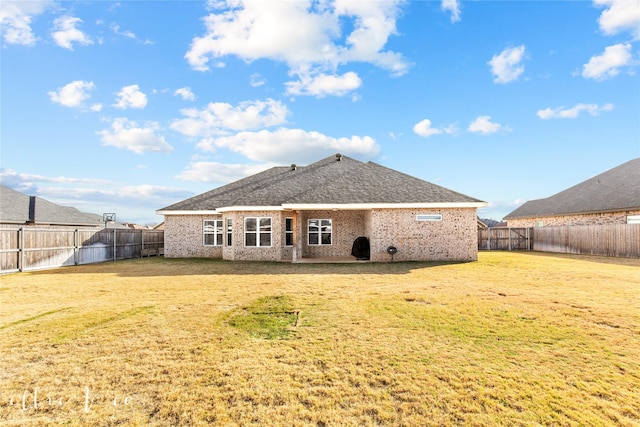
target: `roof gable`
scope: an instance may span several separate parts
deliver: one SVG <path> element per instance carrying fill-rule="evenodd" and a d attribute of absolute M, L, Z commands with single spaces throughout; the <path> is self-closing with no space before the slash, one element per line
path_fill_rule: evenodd
<path fill-rule="evenodd" d="M 276 167 L 169 206 L 158 212 L 183 211 L 210 211 L 232 206 L 250 207 L 254 206 L 271 207 L 280 207 L 284 205 L 335 205 L 380 203 L 389 204 L 426 203 L 484 203 L 479 200 L 379 165 L 371 162 L 366 163 L 341 155 L 335 155 L 306 166 L 298 167 Z"/>
<path fill-rule="evenodd" d="M 627 162 L 547 198 L 528 201 L 505 217 L 509 219 L 541 217 L 547 216 L 635 210 L 640 209 L 640 158 Z"/>

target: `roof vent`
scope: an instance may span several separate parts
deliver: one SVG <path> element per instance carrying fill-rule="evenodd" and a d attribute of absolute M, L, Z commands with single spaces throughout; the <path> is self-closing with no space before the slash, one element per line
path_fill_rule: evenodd
<path fill-rule="evenodd" d="M 342 161 L 343 155 L 339 153 L 337 155 L 336 153 L 336 157 L 335 155 L 337 161 Z"/>
<path fill-rule="evenodd" d="M 292 171 L 296 171 L 297 169 L 297 165 L 295 164 L 291 164 L 290 170 Z"/>

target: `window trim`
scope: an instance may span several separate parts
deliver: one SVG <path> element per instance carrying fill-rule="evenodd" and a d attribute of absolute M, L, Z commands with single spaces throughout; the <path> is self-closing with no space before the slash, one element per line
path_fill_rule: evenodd
<path fill-rule="evenodd" d="M 208 247 L 219 247 L 224 245 L 224 236 L 223 238 L 224 230 L 223 225 L 224 223 L 222 219 L 204 219 L 203 222 L 203 246 Z M 214 235 L 214 244 L 208 244 L 205 237 L 210 235 Z M 207 223 L 214 223 L 212 231 L 207 231 Z"/>
<path fill-rule="evenodd" d="M 284 246 L 286 247 L 290 247 L 294 246 L 295 242 L 293 240 L 294 231 L 293 228 L 293 218 L 291 217 L 286 217 L 285 220 L 285 235 Z M 291 244 L 287 244 L 288 239 L 286 238 L 291 235 Z M 291 226 L 291 228 L 289 231 L 288 226 L 290 222 Z"/>
<path fill-rule="evenodd" d="M 416 216 L 416 220 L 419 221 L 442 221 L 443 219 L 443 215 L 441 214 L 417 214 Z"/>
<path fill-rule="evenodd" d="M 640 215 L 627 215 L 627 219 L 626 224 L 640 224 Z"/>
<path fill-rule="evenodd" d="M 310 246 L 329 246 L 333 245 L 333 223 L 332 218 L 311 218 L 307 220 L 307 244 Z M 312 232 L 310 228 L 312 221 L 319 221 L 318 230 Z M 322 225 L 322 221 L 329 221 L 329 232 L 323 231 L 323 227 L 327 227 Z M 318 243 L 311 243 L 311 234 L 318 234 Z M 323 234 L 329 234 L 330 243 L 323 243 Z"/>
<path fill-rule="evenodd" d="M 226 236 L 226 245 L 227 247 L 231 247 L 233 242 L 233 219 L 231 218 L 227 218 L 226 221 L 226 230 L 225 228 Z"/>
<path fill-rule="evenodd" d="M 244 247 L 251 248 L 265 248 L 273 246 L 273 221 L 272 217 L 244 217 L 244 236 L 243 243 Z M 247 231 L 247 220 L 256 220 L 256 230 L 251 232 Z M 261 221 L 267 219 L 269 220 L 269 232 L 261 232 Z M 254 234 L 256 241 L 256 245 L 247 245 L 247 234 Z M 261 245 L 261 234 L 269 234 L 269 245 Z"/>

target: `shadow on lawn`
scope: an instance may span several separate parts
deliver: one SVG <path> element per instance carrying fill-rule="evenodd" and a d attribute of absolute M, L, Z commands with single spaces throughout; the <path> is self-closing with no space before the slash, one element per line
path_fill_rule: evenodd
<path fill-rule="evenodd" d="M 546 252 L 530 251 L 532 252 L 526 252 L 527 255 L 552 258 L 558 258 L 569 259 L 588 262 L 626 266 L 633 266 L 640 267 L 640 259 L 638 258 L 610 257 L 593 255 L 573 254 Z"/>
<path fill-rule="evenodd" d="M 34 275 L 45 274 L 85 273 L 90 274 L 113 274 L 123 277 L 211 275 L 349 275 L 371 274 L 390 275 L 408 274 L 413 270 L 459 264 L 463 262 L 400 262 L 378 263 L 369 262 L 365 263 L 296 263 L 274 262 L 244 261 L 231 261 L 203 258 L 173 258 L 153 257 L 136 259 L 113 261 L 102 263 L 60 268 L 53 270 L 36 271 L 29 273 Z"/>

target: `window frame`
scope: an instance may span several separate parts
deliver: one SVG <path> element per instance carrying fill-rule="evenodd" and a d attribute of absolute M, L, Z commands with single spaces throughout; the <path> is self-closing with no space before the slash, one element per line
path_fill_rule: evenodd
<path fill-rule="evenodd" d="M 231 218 L 227 218 L 226 221 L 226 226 L 225 230 L 226 234 L 226 245 L 227 247 L 231 247 L 233 242 L 233 236 L 232 238 L 233 230 L 233 219 Z"/>
<path fill-rule="evenodd" d="M 291 217 L 286 217 L 285 220 L 285 247 L 290 247 L 294 246 L 295 243 L 293 239 L 294 232 L 293 227 L 293 218 Z M 287 243 L 290 241 L 292 243 Z"/>
<path fill-rule="evenodd" d="M 640 224 L 640 215 L 627 215 L 626 220 L 626 224 Z"/>
<path fill-rule="evenodd" d="M 273 243 L 273 221 L 272 217 L 245 217 L 244 220 L 244 242 L 243 240 L 244 247 L 252 248 L 267 247 L 272 247 Z M 256 229 L 248 232 L 247 222 L 250 220 L 255 220 L 255 225 Z M 255 245 L 247 245 L 247 239 L 248 235 L 255 235 Z M 268 231 L 262 231 L 263 224 L 261 224 L 263 220 L 269 220 Z M 262 237 L 268 235 L 269 240 L 269 244 L 262 244 Z"/>
<path fill-rule="evenodd" d="M 223 246 L 224 242 L 223 233 L 224 235 L 224 230 L 223 225 L 224 223 L 222 219 L 207 219 L 203 221 L 203 246 L 210 247 L 218 247 Z M 207 242 L 207 236 L 213 236 L 214 242 L 213 244 Z M 207 223 L 214 223 L 213 228 L 208 228 Z"/>
<path fill-rule="evenodd" d="M 307 244 L 310 246 L 331 246 L 333 243 L 333 225 L 332 218 L 312 218 L 307 220 Z M 317 227 L 317 231 L 312 231 L 311 228 L 312 227 L 311 222 L 313 221 L 317 221 L 318 225 L 313 227 Z M 311 235 L 317 235 L 317 243 L 311 243 Z M 323 235 L 329 235 L 329 242 L 325 244 Z M 329 231 L 322 231 L 326 229 L 327 225 L 322 224 L 327 221 L 329 222 L 328 227 Z"/>
<path fill-rule="evenodd" d="M 416 220 L 419 221 L 426 221 L 435 222 L 442 221 L 443 219 L 443 215 L 441 214 L 417 214 L 416 216 Z"/>

